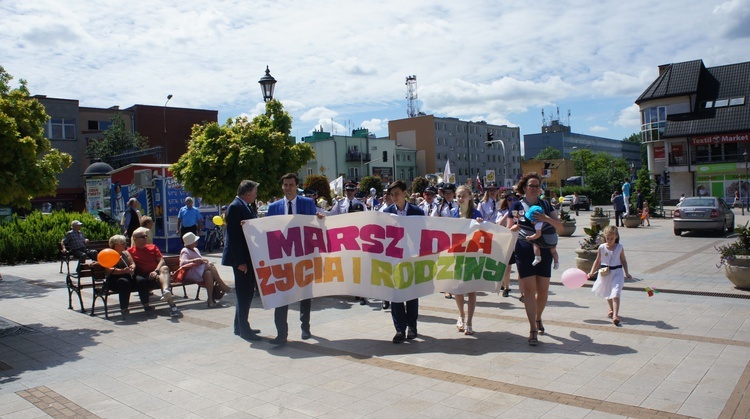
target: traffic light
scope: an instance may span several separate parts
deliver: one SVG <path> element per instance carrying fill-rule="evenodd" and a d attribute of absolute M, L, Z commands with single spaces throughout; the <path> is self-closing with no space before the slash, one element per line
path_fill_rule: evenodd
<path fill-rule="evenodd" d="M 670 172 L 669 170 L 665 170 L 664 173 L 664 185 L 669 185 L 670 183 Z"/>
<path fill-rule="evenodd" d="M 494 137 L 493 133 L 489 132 L 488 131 L 486 135 L 487 139 L 486 141 L 489 142 L 493 141 Z"/>
<path fill-rule="evenodd" d="M 383 151 L 382 161 L 385 162 L 387 162 L 388 158 L 387 153 L 387 151 Z"/>

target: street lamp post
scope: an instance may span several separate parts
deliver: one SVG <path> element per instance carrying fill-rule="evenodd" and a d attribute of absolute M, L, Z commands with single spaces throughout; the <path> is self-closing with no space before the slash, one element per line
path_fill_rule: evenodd
<path fill-rule="evenodd" d="M 169 163 L 168 152 L 167 134 L 166 119 L 166 111 L 168 102 L 170 101 L 173 96 L 172 94 L 168 94 L 167 99 L 164 105 L 163 110 L 163 138 L 165 149 L 165 163 Z"/>
<path fill-rule="evenodd" d="M 746 186 L 750 180 L 749 181 L 748 174 L 748 156 L 747 149 L 743 152 L 744 160 L 745 158 L 746 180 Z M 750 213 L 750 190 L 747 190 L 745 198 L 746 202 L 747 201 L 748 210 Z M 741 203 L 742 211 L 742 215 L 745 215 L 744 210 L 745 206 Z M 740 191 L 740 195 L 742 190 L 742 185 L 740 181 L 739 187 Z"/>
<path fill-rule="evenodd" d="M 276 82 L 275 78 L 271 77 L 268 65 L 265 71 L 265 75 L 259 80 L 263 96 L 264 102 L 268 102 L 273 100 L 273 95 Z"/>
<path fill-rule="evenodd" d="M 484 143 L 490 145 L 488 144 L 498 143 L 501 145 L 503 152 L 503 186 L 505 186 L 505 182 L 507 178 L 507 174 L 508 170 L 507 171 L 508 160 L 505 146 L 503 141 L 501 140 L 489 140 Z M 491 138 L 493 137 L 488 137 Z"/>

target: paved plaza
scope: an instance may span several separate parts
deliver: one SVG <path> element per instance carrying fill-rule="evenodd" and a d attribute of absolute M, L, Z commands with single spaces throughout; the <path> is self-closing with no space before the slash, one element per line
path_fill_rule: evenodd
<path fill-rule="evenodd" d="M 312 339 L 301 341 L 296 303 L 290 312 L 290 343 L 277 348 L 267 341 L 275 336 L 272 310 L 264 310 L 256 298 L 250 313 L 252 327 L 261 329 L 263 341 L 248 343 L 232 334 L 235 295 L 225 296 L 222 308 L 207 309 L 203 290 L 202 301 L 194 301 L 195 286 L 188 287 L 189 299 L 176 299 L 184 316 L 170 319 L 166 305 L 153 296 L 157 316 L 144 315 L 134 293 L 129 317 L 122 321 L 115 295 L 110 300 L 110 320 L 105 320 L 101 309 L 94 317 L 67 308 L 66 282 L 57 262 L 0 268 L 0 418 L 69 417 L 129 418 L 134 417 L 177 418 L 261 417 L 288 418 L 326 417 L 437 418 L 503 417 L 508 418 L 690 417 L 750 417 L 750 291 L 736 290 L 716 266 L 720 259 L 714 247 L 734 240 L 706 234 L 672 235 L 672 220 L 653 219 L 651 227 L 620 230 L 633 279 L 626 281 L 619 328 L 607 318 L 607 301 L 594 297 L 589 286 L 571 290 L 560 285 L 560 274 L 573 264 L 590 211 L 580 213 L 576 235 L 559 239 L 560 269 L 553 272 L 549 303 L 543 318 L 546 331 L 535 348 L 527 345 L 528 325 L 515 281 L 509 299 L 492 293 L 479 295 L 472 337 L 456 332 L 457 313 L 455 302 L 437 294 L 420 299 L 419 338 L 397 346 L 390 342 L 394 332 L 389 310 L 384 311 L 376 301 L 364 307 L 351 297 L 330 297 L 313 300 Z M 224 280 L 233 281 L 230 268 L 220 267 Z M 645 286 L 661 292 L 648 298 Z M 85 292 L 84 303 L 89 309 L 91 293 Z M 738 224 L 749 219 L 736 212 Z M 218 252 L 208 256 L 218 263 Z"/>

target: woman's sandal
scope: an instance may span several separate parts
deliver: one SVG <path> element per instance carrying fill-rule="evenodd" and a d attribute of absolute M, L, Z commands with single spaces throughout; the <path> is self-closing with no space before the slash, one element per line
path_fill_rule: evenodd
<path fill-rule="evenodd" d="M 613 320 L 613 324 L 617 326 L 620 324 L 620 319 L 617 317 L 616 316 Z"/>
<path fill-rule="evenodd" d="M 207 304 L 209 308 L 215 308 L 219 306 L 220 305 L 216 302 L 207 301 Z"/>
<path fill-rule="evenodd" d="M 610 310 L 607 315 L 608 318 L 613 318 L 613 312 L 614 311 Z"/>
<path fill-rule="evenodd" d="M 536 331 L 530 331 L 529 339 L 528 340 L 528 344 L 531 346 L 536 346 L 538 342 L 537 335 L 538 332 Z"/>
<path fill-rule="evenodd" d="M 472 326 L 466 324 L 464 334 L 467 335 L 473 335 L 474 333 Z"/>
<path fill-rule="evenodd" d="M 456 327 L 459 332 L 464 332 L 465 330 L 465 324 L 463 318 L 459 317 L 457 323 L 456 322 Z"/>
<path fill-rule="evenodd" d="M 541 320 L 536 320 L 537 327 L 538 331 L 538 334 L 542 335 L 545 333 L 545 329 L 543 325 Z"/>

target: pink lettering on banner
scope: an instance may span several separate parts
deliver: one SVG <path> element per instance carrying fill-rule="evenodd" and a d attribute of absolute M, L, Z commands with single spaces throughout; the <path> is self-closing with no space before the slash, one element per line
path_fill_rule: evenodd
<path fill-rule="evenodd" d="M 386 226 L 386 235 L 388 238 L 392 238 L 392 240 L 389 244 L 386 249 L 386 256 L 397 258 L 402 258 L 404 253 L 404 249 L 396 245 L 405 237 L 405 229 L 401 227 L 393 226 Z"/>
<path fill-rule="evenodd" d="M 286 237 L 283 232 L 279 230 L 271 231 L 266 233 L 266 238 L 268 242 L 269 256 L 271 260 L 279 259 L 285 256 L 294 256 L 298 257 L 303 255 L 304 251 L 302 243 L 301 231 L 299 227 L 288 228 Z"/>
<path fill-rule="evenodd" d="M 428 230 L 421 230 L 421 233 L 419 255 L 423 256 L 440 253 L 446 250 L 450 247 L 450 238 L 448 234 L 442 231 Z"/>
<path fill-rule="evenodd" d="M 347 250 L 360 250 L 359 246 L 357 242 L 357 238 L 359 235 L 359 228 L 355 226 L 348 226 L 346 227 L 330 229 L 327 231 L 329 246 L 329 252 L 334 253 L 342 250 L 342 247 Z"/>
<path fill-rule="evenodd" d="M 304 234 L 305 256 L 309 255 L 315 252 L 325 253 L 327 249 L 325 241 L 325 235 L 322 228 L 314 227 L 305 226 L 304 229 Z"/>
<path fill-rule="evenodd" d="M 379 225 L 372 224 L 361 227 L 360 234 L 362 242 L 362 250 L 369 253 L 380 254 L 384 253 L 384 246 L 382 242 L 386 237 L 385 229 Z"/>

